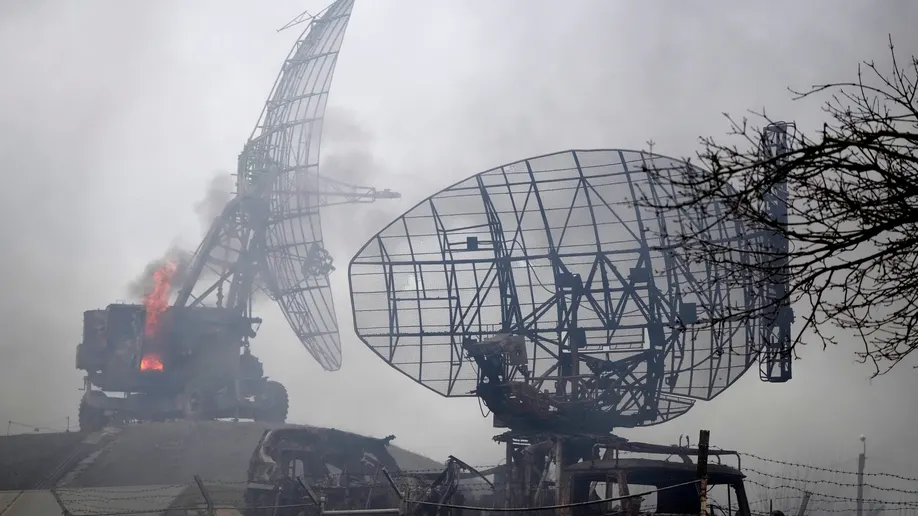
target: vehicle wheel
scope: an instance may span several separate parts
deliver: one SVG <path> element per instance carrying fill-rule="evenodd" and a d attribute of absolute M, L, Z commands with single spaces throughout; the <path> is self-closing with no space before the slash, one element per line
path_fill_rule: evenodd
<path fill-rule="evenodd" d="M 289 401 L 288 394 L 285 387 L 281 383 L 273 381 L 266 381 L 263 389 L 261 395 L 256 398 L 257 404 L 256 416 L 255 420 L 273 423 L 285 423 L 287 417 L 289 406 Z"/>
<path fill-rule="evenodd" d="M 109 423 L 109 419 L 105 414 L 104 409 L 97 408 L 90 405 L 84 397 L 80 403 L 78 414 L 79 427 L 81 432 L 95 432 L 103 429 Z"/>

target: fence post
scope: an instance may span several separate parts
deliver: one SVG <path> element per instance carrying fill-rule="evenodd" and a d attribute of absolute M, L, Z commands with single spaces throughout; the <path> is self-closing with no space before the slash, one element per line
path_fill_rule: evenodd
<path fill-rule="evenodd" d="M 811 494 L 809 491 L 805 491 L 800 505 L 797 512 L 797 516 L 805 516 L 809 500 L 810 500 Z"/>
<path fill-rule="evenodd" d="M 194 475 L 194 480 L 202 495 L 205 501 L 207 508 L 207 512 L 208 516 L 215 516 L 215 508 L 212 500 L 209 493 L 205 487 L 199 475 Z"/>
<path fill-rule="evenodd" d="M 710 430 L 701 430 L 699 434 L 697 468 L 697 476 L 700 481 L 700 487 L 699 491 L 700 497 L 700 516 L 707 516 L 708 513 L 707 508 L 707 470 Z"/>

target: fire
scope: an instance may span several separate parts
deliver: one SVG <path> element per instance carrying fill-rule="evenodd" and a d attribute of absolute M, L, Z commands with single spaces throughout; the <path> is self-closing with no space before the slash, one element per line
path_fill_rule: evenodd
<path fill-rule="evenodd" d="M 155 338 L 159 332 L 161 324 L 161 317 L 168 307 L 172 279 L 177 269 L 177 265 L 170 261 L 154 272 L 153 277 L 154 286 L 152 291 L 143 298 L 143 304 L 145 308 L 146 318 L 144 332 L 146 345 L 156 346 Z M 157 352 L 145 352 L 141 359 L 140 370 L 145 371 L 151 370 L 158 371 L 163 371 L 163 365 L 161 357 Z"/>
<path fill-rule="evenodd" d="M 174 262 L 167 262 L 153 274 L 154 287 L 152 291 L 144 297 L 143 302 L 146 312 L 145 335 L 148 338 L 154 338 L 159 331 L 160 321 L 160 316 L 165 312 L 168 307 L 171 281 L 176 271 L 177 267 Z"/>
<path fill-rule="evenodd" d="M 141 371 L 163 371 L 163 364 L 159 356 L 155 354 L 149 354 L 142 357 L 140 367 Z"/>

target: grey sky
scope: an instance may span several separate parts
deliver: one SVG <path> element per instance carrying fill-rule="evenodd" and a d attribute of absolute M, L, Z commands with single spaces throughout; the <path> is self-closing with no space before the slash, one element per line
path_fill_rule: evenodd
<path fill-rule="evenodd" d="M 265 361 L 267 373 L 289 385 L 292 420 L 381 435 L 396 433 L 400 445 L 440 459 L 451 453 L 477 464 L 493 463 L 500 456 L 475 400 L 443 400 L 386 367 L 351 335 L 345 264 L 371 234 L 422 198 L 462 178 L 498 164 L 571 147 L 641 148 L 652 137 L 660 154 L 692 154 L 698 135 L 721 134 L 727 129 L 720 113 L 765 107 L 774 115 L 795 120 L 804 128 L 819 126 L 818 104 L 791 104 L 785 87 L 852 78 L 859 59 L 886 59 L 886 34 L 892 32 L 902 52 L 918 51 L 918 39 L 911 27 L 918 5 L 908 1 L 727 2 L 493 1 L 357 0 L 331 91 L 329 133 L 322 153 L 361 182 L 402 191 L 404 199 L 359 209 L 329 210 L 322 221 L 339 268 L 333 279 L 344 344 L 344 369 L 327 374 L 311 361 L 274 307 L 266 306 L 260 315 L 267 320 L 253 348 Z M 6 182 L 1 192 L 4 291 L 0 304 L 4 337 L 0 342 L 0 420 L 40 423 L 76 414 L 81 380 L 73 362 L 84 310 L 128 297 L 127 287 L 147 263 L 176 243 L 193 248 L 201 232 L 194 206 L 205 194 L 216 170 L 231 171 L 297 31 L 274 31 L 305 7 L 317 11 L 325 1 L 244 2 L 239 0 L 125 2 L 110 0 L 71 2 L 0 2 L 0 151 Z M 914 371 L 906 367 L 868 386 L 869 366 L 853 366 L 853 349 L 805 350 L 794 381 L 781 386 L 760 384 L 754 371 L 721 397 L 668 424 L 627 435 L 671 442 L 704 426 L 718 445 L 783 456 L 835 462 L 857 455 L 857 435 L 867 434 L 876 456 L 894 459 L 907 452 L 918 413 L 909 396 L 918 386 Z M 348 170 L 348 159 L 369 170 Z"/>

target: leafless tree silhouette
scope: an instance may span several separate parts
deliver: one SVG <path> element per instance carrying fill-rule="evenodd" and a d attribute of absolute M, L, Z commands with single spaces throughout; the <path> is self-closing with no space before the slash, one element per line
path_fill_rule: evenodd
<path fill-rule="evenodd" d="M 805 341 L 836 345 L 839 333 L 862 342 L 856 355 L 875 366 L 875 375 L 885 373 L 918 347 L 918 127 L 918 61 L 913 54 L 907 62 L 898 59 L 890 37 L 890 63 L 882 67 L 872 62 L 859 64 L 855 81 L 817 85 L 805 91 L 791 90 L 797 100 L 821 99 L 827 122 L 809 136 L 793 131 L 788 132 L 789 149 L 779 154 L 763 152 L 761 131 L 774 122 L 763 113 L 752 115 L 758 123 L 730 118 L 729 145 L 713 138 L 701 138 L 702 148 L 688 173 L 658 179 L 670 183 L 675 193 L 669 200 L 640 200 L 656 210 L 694 210 L 716 206 L 721 216 L 745 222 L 745 241 L 719 242 L 711 238 L 710 228 L 699 228 L 691 234 L 668 235 L 668 244 L 696 261 L 713 262 L 732 271 L 733 279 L 759 277 L 759 289 L 787 280 L 777 296 L 729 317 L 760 317 L 774 314 L 777 307 L 791 303 L 797 311 L 792 347 Z M 786 220 L 768 215 L 763 207 L 784 187 L 788 195 Z M 774 246 L 775 236 L 790 243 L 786 255 Z M 758 258 L 749 259 L 742 251 L 758 250 Z M 833 325 L 843 332 L 827 331 Z"/>

